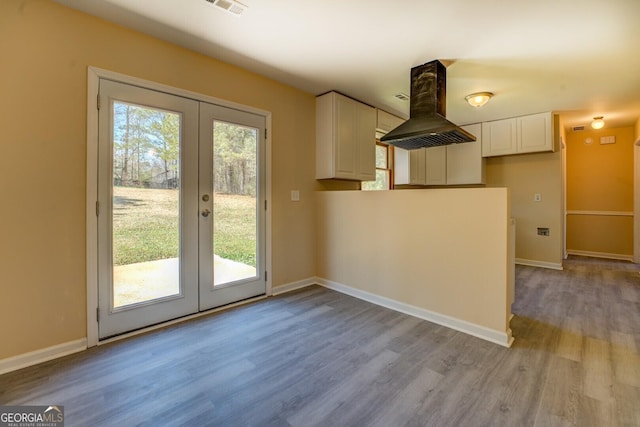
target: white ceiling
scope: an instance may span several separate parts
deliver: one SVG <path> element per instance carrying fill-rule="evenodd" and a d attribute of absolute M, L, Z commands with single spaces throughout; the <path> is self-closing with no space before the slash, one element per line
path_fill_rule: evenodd
<path fill-rule="evenodd" d="M 61 3 L 250 70 L 314 94 L 336 90 L 377 107 L 407 118 L 410 105 L 393 97 L 398 92 L 409 93 L 409 74 L 412 67 L 439 58 L 447 67 L 447 117 L 458 125 L 545 111 L 559 111 L 568 126 L 586 124 L 595 116 L 602 115 L 610 127 L 632 126 L 640 115 L 640 0 L 409 0 L 384 1 L 368 0 L 242 0 L 248 7 L 239 18 L 203 0 L 55 0 Z M 496 96 L 483 108 L 474 108 L 465 103 L 464 96 L 475 91 L 491 91 Z"/>

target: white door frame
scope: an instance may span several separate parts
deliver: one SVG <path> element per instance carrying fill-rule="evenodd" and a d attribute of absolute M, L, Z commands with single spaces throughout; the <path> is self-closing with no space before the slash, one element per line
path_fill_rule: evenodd
<path fill-rule="evenodd" d="M 567 157 L 566 136 L 562 123 L 561 126 L 559 138 L 559 148 L 561 151 L 562 187 L 562 260 L 564 261 L 568 258 L 567 247 L 567 177 Z"/>
<path fill-rule="evenodd" d="M 99 344 L 97 312 L 98 302 L 98 228 L 96 212 L 96 202 L 98 198 L 97 178 L 98 174 L 98 112 L 97 103 L 100 77 L 132 85 L 208 103 L 249 112 L 265 117 L 267 133 L 266 144 L 266 197 L 268 201 L 266 213 L 266 228 L 265 232 L 266 244 L 266 271 L 271 272 L 271 240 L 272 236 L 271 227 L 272 219 L 271 198 L 271 167 L 272 161 L 271 142 L 271 113 L 266 111 L 197 93 L 142 79 L 90 66 L 87 75 L 87 129 L 86 196 L 86 266 L 87 312 L 87 347 L 91 347 Z M 270 296 L 272 292 L 272 274 L 269 274 L 266 284 L 266 295 Z"/>
<path fill-rule="evenodd" d="M 634 181 L 633 185 L 634 197 L 634 240 L 633 263 L 640 263 L 640 135 L 636 135 L 634 143 Z M 640 125 L 640 120 L 639 125 L 635 126 L 637 130 Z"/>

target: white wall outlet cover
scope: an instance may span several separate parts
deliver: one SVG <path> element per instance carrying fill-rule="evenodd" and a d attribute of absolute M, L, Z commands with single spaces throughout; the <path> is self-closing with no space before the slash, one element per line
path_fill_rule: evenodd
<path fill-rule="evenodd" d="M 540 202 L 541 200 L 541 194 L 537 193 L 535 194 L 534 195 L 534 201 L 536 202 Z"/>
<path fill-rule="evenodd" d="M 299 190 L 292 190 L 291 193 L 291 201 L 299 201 L 300 199 L 300 197 Z"/>

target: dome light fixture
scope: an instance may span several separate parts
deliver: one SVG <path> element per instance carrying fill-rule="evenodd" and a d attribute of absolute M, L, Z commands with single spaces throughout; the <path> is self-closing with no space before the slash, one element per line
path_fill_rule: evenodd
<path fill-rule="evenodd" d="M 603 128 L 605 124 L 604 119 L 603 121 L 603 116 L 596 116 L 598 117 L 594 117 L 593 121 L 591 122 L 591 126 L 592 128 L 597 130 Z"/>
<path fill-rule="evenodd" d="M 493 98 L 493 93 L 489 92 L 477 92 L 466 96 L 465 99 L 471 106 L 476 107 L 480 107 L 487 103 L 492 96 Z"/>

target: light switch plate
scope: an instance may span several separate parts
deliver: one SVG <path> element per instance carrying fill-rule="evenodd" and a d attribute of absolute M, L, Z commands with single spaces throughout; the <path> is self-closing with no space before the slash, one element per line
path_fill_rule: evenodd
<path fill-rule="evenodd" d="M 292 190 L 291 193 L 291 201 L 299 201 L 300 199 L 300 197 L 299 190 Z"/>

